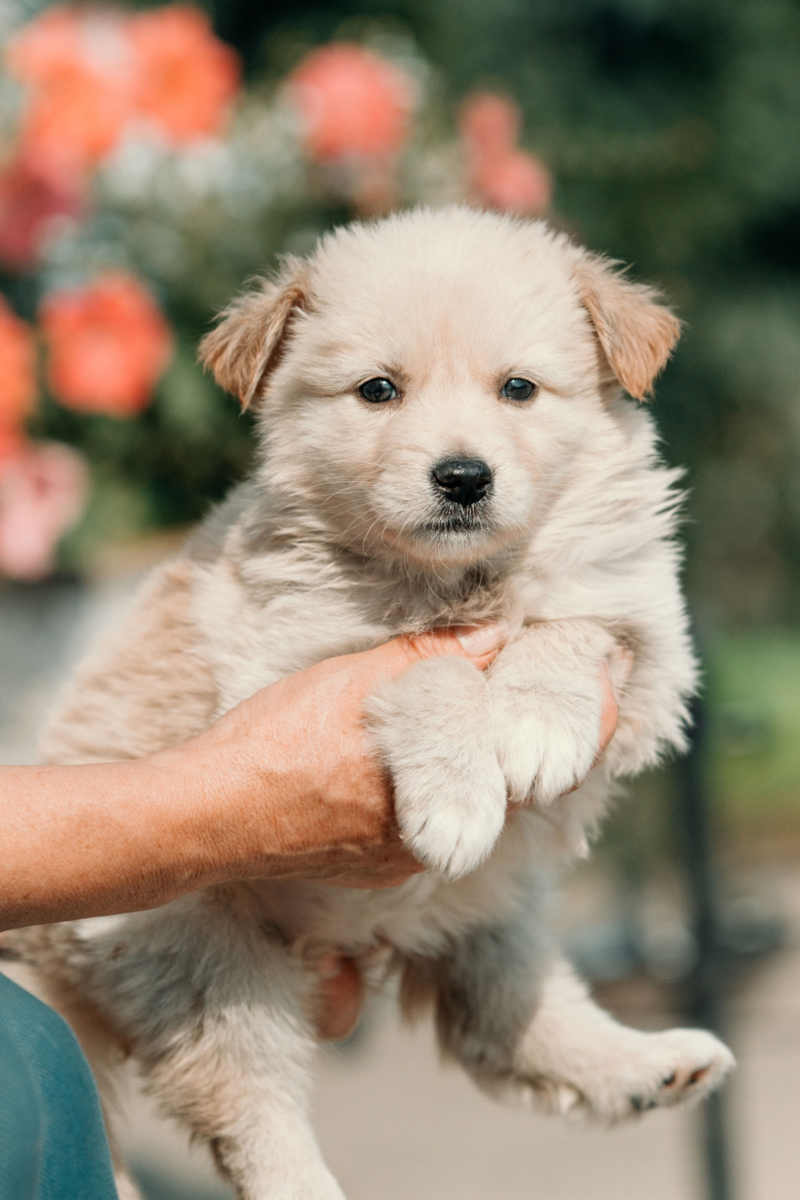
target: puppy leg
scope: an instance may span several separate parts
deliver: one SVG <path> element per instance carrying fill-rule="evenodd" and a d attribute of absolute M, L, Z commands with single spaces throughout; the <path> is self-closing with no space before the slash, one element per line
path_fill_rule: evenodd
<path fill-rule="evenodd" d="M 84 929 L 70 956 L 91 995 L 128 1042 L 149 1090 L 165 1113 L 178 1119 L 210 1147 L 221 1173 L 230 1180 L 241 1200 L 344 1200 L 340 1188 L 324 1164 L 310 1125 L 308 1091 L 316 1044 L 306 1012 L 313 998 L 313 979 L 264 924 L 247 889 L 234 887 L 193 895 L 153 912 L 135 914 L 96 932 Z"/>
<path fill-rule="evenodd" d="M 621 1025 L 594 1004 L 583 985 L 564 961 L 555 960 L 529 923 L 521 921 L 504 926 L 477 930 L 459 942 L 444 961 L 422 967 L 435 980 L 438 1035 L 445 1050 L 461 1061 L 479 1085 L 493 1094 L 514 1091 L 531 1095 L 546 1111 L 579 1113 L 615 1122 L 652 1108 L 700 1099 L 714 1089 L 731 1069 L 734 1059 L 726 1047 L 710 1033 L 689 1029 L 675 1029 L 660 1033 L 645 1033 Z"/>
<path fill-rule="evenodd" d="M 114 1180 L 117 1190 L 118 1196 L 118 1200 L 143 1200 L 141 1192 L 124 1165 L 112 1159 L 114 1171 Z"/>
<path fill-rule="evenodd" d="M 454 657 L 422 661 L 371 698 L 368 711 L 370 727 L 394 783 L 396 814 L 403 836 L 414 855 L 432 871 L 452 880 L 475 869 L 490 853 L 502 829 L 505 820 L 506 788 L 494 748 L 486 680 L 470 662 Z"/>
<path fill-rule="evenodd" d="M 733 1055 L 715 1036 L 702 1030 L 678 1028 L 648 1034 L 622 1025 L 596 1006 L 567 963 L 556 962 L 544 983 L 537 1011 L 520 1039 L 514 1058 L 514 1074 L 518 1082 L 529 1085 L 551 1110 L 580 1112 L 615 1122 L 653 1108 L 700 1100 L 716 1088 L 734 1065 Z"/>
<path fill-rule="evenodd" d="M 613 637 L 604 627 L 588 619 L 542 622 L 527 628 L 519 639 L 507 646 L 487 673 L 496 750 L 512 801 L 521 803 L 532 798 L 544 806 L 581 783 L 592 767 L 598 749 L 603 697 L 600 675 L 603 662 L 611 659 L 612 673 L 621 653 Z"/>
<path fill-rule="evenodd" d="M 308 1089 L 314 1047 L 308 1029 L 281 1006 L 278 962 L 261 961 L 271 974 L 270 983 L 263 987 L 260 1004 L 230 1002 L 206 1015 L 196 1028 L 175 1030 L 175 1044 L 167 1054 L 145 1061 L 147 1088 L 165 1112 L 179 1119 L 208 1144 L 220 1172 L 232 1184 L 240 1200 L 344 1200 L 344 1195 L 323 1161 L 310 1124 Z"/>

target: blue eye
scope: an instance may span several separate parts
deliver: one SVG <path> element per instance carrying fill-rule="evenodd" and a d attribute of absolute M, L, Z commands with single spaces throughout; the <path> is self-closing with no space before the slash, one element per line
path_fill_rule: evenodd
<path fill-rule="evenodd" d="M 363 398 L 371 403 L 384 403 L 398 397 L 398 391 L 389 379 L 378 377 L 367 381 L 359 387 L 358 391 Z"/>
<path fill-rule="evenodd" d="M 516 401 L 524 401 L 530 399 L 538 390 L 537 385 L 525 379 L 517 377 L 511 377 L 503 386 L 501 390 L 501 395 L 509 399 Z"/>

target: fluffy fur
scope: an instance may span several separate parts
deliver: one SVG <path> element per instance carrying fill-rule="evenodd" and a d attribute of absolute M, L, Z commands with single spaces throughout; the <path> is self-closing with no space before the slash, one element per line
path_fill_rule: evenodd
<path fill-rule="evenodd" d="M 265 684 L 334 654 L 369 648 L 402 631 L 502 617 L 512 628 L 512 640 L 485 676 L 458 658 L 423 661 L 371 699 L 366 718 L 394 782 L 399 822 L 410 847 L 429 869 L 396 889 L 372 893 L 291 882 L 212 888 L 154 911 L 26 931 L 15 939 L 56 1001 L 73 1013 L 81 1000 L 138 1060 L 152 1094 L 212 1148 L 221 1169 L 245 1200 L 341 1200 L 341 1191 L 322 1161 L 308 1120 L 308 1085 L 316 1045 L 310 1024 L 316 961 L 334 946 L 366 964 L 383 952 L 401 973 L 405 1008 L 434 1005 L 442 1046 L 491 1092 L 525 1092 L 551 1110 L 583 1112 L 612 1120 L 707 1093 L 731 1066 L 730 1052 L 708 1033 L 683 1030 L 647 1034 L 625 1028 L 597 1009 L 552 944 L 547 928 L 547 880 L 557 862 L 584 852 L 616 781 L 683 747 L 687 700 L 696 682 L 677 574 L 676 473 L 659 464 L 650 415 L 627 398 L 648 393 L 677 336 L 678 322 L 654 295 L 544 226 L 455 208 L 408 213 L 326 236 L 308 263 L 288 259 L 278 280 L 262 283 L 228 310 L 201 350 L 220 382 L 258 410 L 261 442 L 256 472 L 205 524 L 180 560 L 155 574 L 126 628 L 85 665 L 45 739 L 46 759 L 64 763 L 147 754 L 182 739 Z M 431 467 L 452 454 L 481 457 L 494 472 L 491 495 L 461 512 L 431 485 Z M 594 767 L 602 702 L 598 673 L 606 659 L 617 672 L 621 647 L 635 652 L 635 668 L 620 695 L 620 726 L 601 764 Z M 371 406 L 357 388 L 376 375 L 394 381 L 400 398 Z M 500 394 L 511 375 L 537 382 L 536 397 L 520 404 Z M 507 797 L 530 806 L 506 812 Z"/>

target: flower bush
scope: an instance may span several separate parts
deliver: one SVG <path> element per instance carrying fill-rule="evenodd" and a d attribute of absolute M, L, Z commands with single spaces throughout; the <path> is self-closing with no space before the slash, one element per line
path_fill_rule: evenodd
<path fill-rule="evenodd" d="M 379 37 L 368 44 L 338 41 L 311 49 L 283 78 L 266 77 L 243 87 L 239 56 L 215 35 L 205 13 L 185 3 L 136 10 L 56 4 L 17 24 L 3 48 L 6 76 L 16 89 L 16 110 L 6 105 L 0 149 L 0 277 L 9 302 L 0 307 L 0 574 L 27 580 L 42 578 L 55 564 L 58 539 L 72 529 L 62 560 L 79 566 L 98 539 L 195 518 L 244 467 L 250 452 L 250 424 L 194 365 L 194 345 L 213 314 L 254 270 L 269 268 L 276 251 L 304 251 L 334 221 L 417 202 L 459 199 L 520 213 L 542 213 L 550 203 L 551 185 L 547 169 L 519 147 L 520 115 L 510 98 L 484 93 L 465 102 L 455 131 L 435 100 L 431 71 L 410 43 Z M 82 507 L 91 494 L 88 511 L 75 533 Z"/>

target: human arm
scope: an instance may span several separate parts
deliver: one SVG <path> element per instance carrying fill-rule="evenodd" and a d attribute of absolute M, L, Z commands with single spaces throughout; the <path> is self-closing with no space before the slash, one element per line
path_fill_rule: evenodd
<path fill-rule="evenodd" d="M 454 632 L 441 630 L 412 639 L 402 637 L 366 653 L 331 659 L 264 689 L 225 715 L 201 735 L 176 748 L 139 760 L 78 766 L 0 767 L 0 793 L 3 799 L 3 846 L 0 861 L 0 929 L 154 907 L 201 887 L 233 879 L 268 877 L 313 879 L 353 887 L 394 886 L 421 868 L 404 847 L 396 828 L 389 781 L 367 744 L 361 716 L 364 699 L 382 679 L 398 675 L 420 659 L 445 654 L 465 655 L 482 668 L 491 662 L 505 635 L 482 628 L 485 645 L 463 645 Z M 602 737 L 607 743 L 616 722 L 616 708 L 609 685 Z"/>
<path fill-rule="evenodd" d="M 202 734 L 176 748 L 138 760 L 71 766 L 0 767 L 3 825 L 0 865 L 0 929 L 154 907 L 192 890 L 229 879 L 255 877 L 313 878 L 356 886 L 391 886 L 420 868 L 404 848 L 394 826 L 389 782 L 376 759 L 369 754 L 360 716 L 364 698 L 382 678 L 400 673 L 419 659 L 440 654 L 467 655 L 480 667 L 491 661 L 504 634 L 482 630 L 490 652 L 461 643 L 455 633 L 443 630 L 412 639 L 402 637 L 368 652 L 328 660 L 264 689 L 229 712 Z"/>

